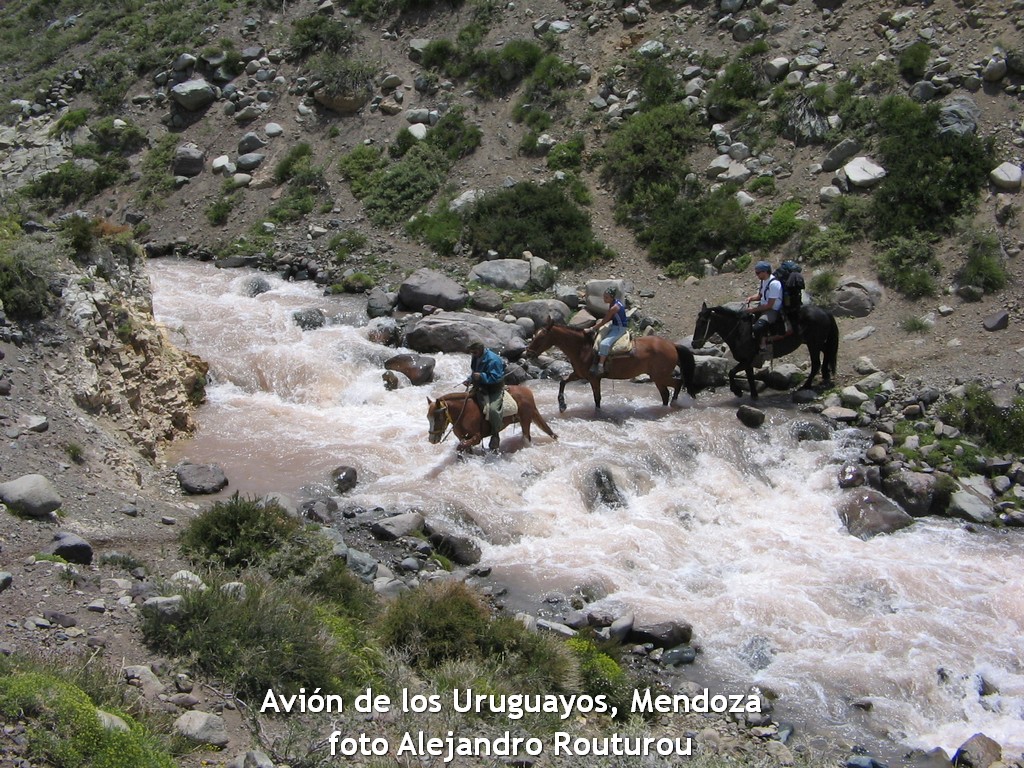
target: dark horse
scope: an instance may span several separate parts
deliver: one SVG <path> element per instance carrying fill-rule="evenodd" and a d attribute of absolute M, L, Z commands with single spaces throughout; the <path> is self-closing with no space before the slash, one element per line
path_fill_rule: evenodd
<path fill-rule="evenodd" d="M 695 396 L 697 392 L 695 381 L 695 361 L 692 351 L 658 336 L 635 337 L 633 352 L 608 356 L 604 378 L 617 379 L 629 379 L 645 373 L 649 375 L 659 390 L 664 405 L 670 405 L 670 389 L 674 387 L 671 398 L 674 404 L 684 383 L 690 396 Z M 590 368 L 595 359 L 592 335 L 575 328 L 550 322 L 537 332 L 524 352 L 525 356 L 536 356 L 554 346 L 562 350 L 572 365 L 574 372 L 559 382 L 558 403 L 561 411 L 567 410 L 564 395 L 565 384 L 583 379 L 590 382 L 596 409 L 601 407 L 601 377 L 591 373 Z M 681 372 L 681 378 L 674 377 L 674 369 L 678 366 Z"/>
<path fill-rule="evenodd" d="M 699 349 L 716 333 L 727 345 L 738 364 L 729 371 L 729 387 L 737 397 L 742 395 L 742 390 L 734 378 L 741 368 L 746 372 L 752 400 L 758 397 L 753 374 L 754 361 L 760 350 L 751 333 L 752 316 L 740 310 L 722 306 L 709 307 L 704 303 L 697 317 L 692 340 L 692 348 Z M 839 334 L 838 327 L 832 314 L 821 308 L 811 305 L 802 305 L 798 312 L 798 332 L 782 337 L 768 337 L 772 342 L 772 353 L 775 358 L 792 353 L 804 343 L 810 352 L 811 371 L 803 386 L 808 387 L 820 370 L 823 383 L 828 385 L 836 371 Z"/>
<path fill-rule="evenodd" d="M 436 401 L 428 398 L 429 441 L 435 445 L 442 440 L 447 427 L 451 425 L 453 433 L 459 438 L 458 451 L 464 451 L 481 442 L 484 437 L 490 435 L 490 425 L 483 416 L 473 392 L 443 394 Z M 557 440 L 558 438 L 538 412 L 532 392 L 527 386 L 507 386 L 507 391 L 515 401 L 518 410 L 516 415 L 503 417 L 503 428 L 514 423 L 520 423 L 526 443 L 531 442 L 531 427 L 534 422 L 548 435 Z"/>

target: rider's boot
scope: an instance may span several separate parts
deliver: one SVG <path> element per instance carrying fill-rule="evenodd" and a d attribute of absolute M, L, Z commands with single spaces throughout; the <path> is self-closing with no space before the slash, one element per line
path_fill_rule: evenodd
<path fill-rule="evenodd" d="M 500 441 L 499 435 L 493 434 L 490 438 L 488 446 L 489 450 L 493 451 L 497 451 L 499 447 Z"/>

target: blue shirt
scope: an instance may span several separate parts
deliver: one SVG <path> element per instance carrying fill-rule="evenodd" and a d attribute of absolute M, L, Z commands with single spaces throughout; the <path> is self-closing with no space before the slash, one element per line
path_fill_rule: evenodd
<path fill-rule="evenodd" d="M 616 300 L 611 306 L 617 310 L 611 321 L 612 325 L 622 327 L 626 327 L 628 323 L 628 318 L 626 312 L 626 308 L 624 304 L 621 300 Z"/>

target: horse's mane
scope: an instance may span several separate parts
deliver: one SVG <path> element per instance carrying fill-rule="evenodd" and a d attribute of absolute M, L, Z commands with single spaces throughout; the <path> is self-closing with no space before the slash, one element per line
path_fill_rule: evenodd
<path fill-rule="evenodd" d="M 707 309 L 713 313 L 719 313 L 728 315 L 732 317 L 736 317 L 745 313 L 743 311 L 735 308 L 724 305 L 720 305 L 711 307 Z"/>

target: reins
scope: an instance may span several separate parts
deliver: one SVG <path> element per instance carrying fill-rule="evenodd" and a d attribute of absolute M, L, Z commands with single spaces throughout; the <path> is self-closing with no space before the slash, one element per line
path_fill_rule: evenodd
<path fill-rule="evenodd" d="M 445 420 L 445 426 L 440 429 L 430 429 L 427 435 L 432 436 L 438 434 L 442 434 L 438 442 L 444 442 L 447 438 L 454 430 L 454 426 L 456 422 L 461 420 L 471 395 L 467 392 L 463 397 L 462 403 L 462 407 L 456 419 L 452 419 L 451 412 L 447 403 L 443 398 L 439 398 L 437 402 L 442 404 L 439 409 L 443 411 Z"/>

